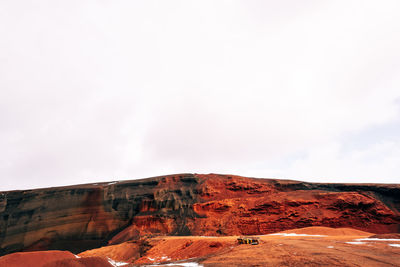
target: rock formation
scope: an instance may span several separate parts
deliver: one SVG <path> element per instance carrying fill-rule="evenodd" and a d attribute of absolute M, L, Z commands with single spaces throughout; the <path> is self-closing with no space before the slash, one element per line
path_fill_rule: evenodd
<path fill-rule="evenodd" d="M 0 192 L 0 256 L 13 252 L 54 249 L 67 250 L 76 253 L 105 245 L 119 244 L 126 241 L 138 242 L 138 246 L 143 247 L 140 239 L 145 236 L 164 235 L 221 235 L 266 234 L 291 229 L 310 226 L 349 227 L 378 234 L 400 232 L 400 185 L 366 184 L 324 184 L 285 180 L 248 178 L 238 176 L 210 174 L 206 175 L 194 174 L 179 174 L 136 180 L 19 191 Z"/>

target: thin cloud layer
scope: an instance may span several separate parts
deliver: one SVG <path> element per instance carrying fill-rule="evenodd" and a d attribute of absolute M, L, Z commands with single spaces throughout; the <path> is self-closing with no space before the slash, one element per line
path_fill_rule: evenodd
<path fill-rule="evenodd" d="M 39 3 L 24 1 L 9 1 L 0 3 L 0 166 L 1 190 L 18 189 L 146 177 L 179 172 L 230 173 L 261 177 L 274 177 L 326 182 L 375 182 L 398 183 L 400 170 L 399 106 L 400 88 L 400 24 L 398 2 L 353 1 L 337 2 L 305 1 L 300 5 L 295 1 L 272 2 L 258 1 L 219 2 L 139 1 L 46 1 Z"/>

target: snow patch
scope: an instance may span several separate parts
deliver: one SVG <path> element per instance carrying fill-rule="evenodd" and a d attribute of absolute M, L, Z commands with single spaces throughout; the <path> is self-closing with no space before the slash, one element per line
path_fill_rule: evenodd
<path fill-rule="evenodd" d="M 334 246 L 327 246 L 327 248 L 334 248 Z"/>
<path fill-rule="evenodd" d="M 351 242 L 346 242 L 344 243 L 357 245 L 366 244 L 365 242 L 364 242 L 355 241 Z"/>
<path fill-rule="evenodd" d="M 156 262 L 169 261 L 172 259 L 167 256 L 162 256 L 161 257 L 157 257 L 153 258 L 149 257 L 146 258 L 153 262 L 156 261 Z"/>
<path fill-rule="evenodd" d="M 391 241 L 400 242 L 400 239 L 388 239 L 372 238 L 364 238 L 360 239 L 354 239 L 357 241 Z"/>
<path fill-rule="evenodd" d="M 77 255 L 73 255 L 77 258 L 81 258 L 81 257 Z"/>
<path fill-rule="evenodd" d="M 124 266 L 124 265 L 128 265 L 130 263 L 122 262 L 117 262 L 109 258 L 107 258 L 109 263 L 115 267 Z"/>
<path fill-rule="evenodd" d="M 387 244 L 390 246 L 395 247 L 399 247 L 400 249 L 400 244 Z"/>

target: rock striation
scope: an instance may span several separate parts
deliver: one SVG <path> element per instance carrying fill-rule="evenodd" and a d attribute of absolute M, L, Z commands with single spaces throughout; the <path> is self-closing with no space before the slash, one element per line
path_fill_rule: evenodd
<path fill-rule="evenodd" d="M 143 237 L 158 235 L 217 235 L 266 234 L 291 229 L 311 226 L 348 227 L 379 234 L 400 232 L 400 185 L 366 184 L 325 184 L 286 180 L 249 178 L 230 175 L 206 174 L 177 174 L 137 180 L 18 191 L 0 192 L 0 255 L 21 251 L 29 251 L 55 249 L 66 250 L 76 253 L 106 245 L 114 245 L 129 241 L 135 242 L 141 247 Z"/>

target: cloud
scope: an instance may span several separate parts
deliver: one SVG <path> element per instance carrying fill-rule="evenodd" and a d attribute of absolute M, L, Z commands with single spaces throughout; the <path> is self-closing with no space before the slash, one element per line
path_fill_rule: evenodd
<path fill-rule="evenodd" d="M 145 177 L 178 172 L 221 172 L 263 177 L 272 176 L 332 181 L 361 181 L 397 182 L 399 172 L 394 163 L 399 157 L 399 141 L 390 138 L 398 129 L 383 127 L 398 123 L 400 87 L 400 36 L 400 21 L 396 12 L 399 5 L 396 0 L 378 4 L 373 1 L 322 2 L 318 1 L 270 3 L 262 1 L 216 2 L 138 2 L 134 1 L 106 2 L 97 1 L 41 2 L 20 1 L 0 3 L 0 148 L 0 165 L 1 189 L 14 189 Z M 347 144 L 356 142 L 354 135 L 369 141 L 351 148 Z M 368 138 L 374 128 L 386 128 L 375 138 Z"/>
<path fill-rule="evenodd" d="M 318 182 L 353 182 L 374 183 L 387 182 L 398 183 L 398 174 L 400 170 L 398 163 L 400 159 L 400 143 L 398 142 L 386 142 L 370 145 L 360 150 L 347 153 L 342 152 L 343 148 L 338 144 L 332 144 L 310 151 L 308 156 L 302 159 L 295 161 L 287 172 L 292 177 L 297 177 L 297 179 Z"/>

